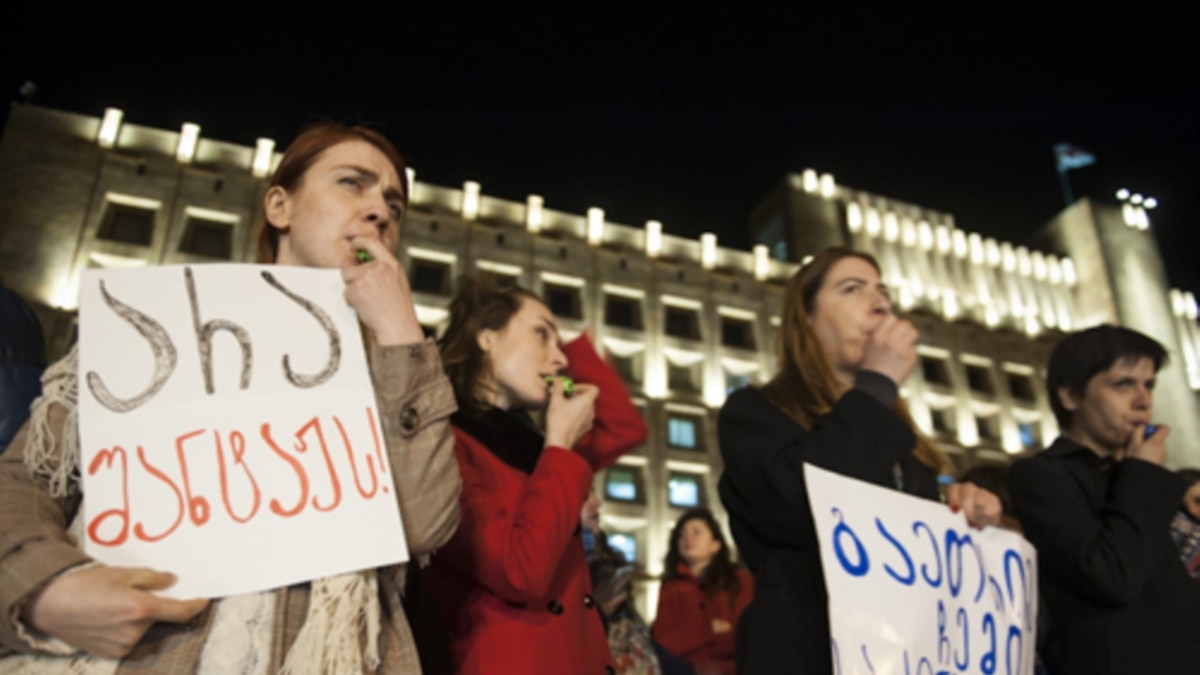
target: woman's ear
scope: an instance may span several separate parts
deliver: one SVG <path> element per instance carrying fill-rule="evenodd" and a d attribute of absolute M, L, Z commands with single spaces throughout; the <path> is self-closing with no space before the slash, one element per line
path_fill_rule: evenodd
<path fill-rule="evenodd" d="M 264 197 L 264 214 L 267 222 L 270 226 L 285 232 L 290 227 L 290 217 L 291 203 L 290 196 L 283 187 L 277 185 L 269 188 Z"/>
<path fill-rule="evenodd" d="M 482 329 L 477 335 L 477 343 L 481 351 L 485 354 L 490 354 L 491 349 L 495 339 L 496 332 L 490 329 Z"/>

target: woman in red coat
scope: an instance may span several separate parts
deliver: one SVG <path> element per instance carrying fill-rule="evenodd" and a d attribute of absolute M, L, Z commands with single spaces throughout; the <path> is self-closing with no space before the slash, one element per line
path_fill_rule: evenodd
<path fill-rule="evenodd" d="M 684 513 L 673 530 L 665 563 L 666 574 L 660 593 L 657 613 L 652 634 L 661 647 L 689 662 L 699 675 L 716 674 L 734 675 L 735 671 L 735 631 L 739 617 L 753 597 L 753 579 L 744 568 L 733 563 L 721 531 L 712 513 L 707 508 L 695 508 Z"/>
<path fill-rule="evenodd" d="M 460 527 L 450 543 L 434 557 L 429 582 L 450 634 L 455 673 L 605 673 L 612 665 L 598 604 L 594 600 L 580 532 L 580 510 L 589 493 L 594 473 L 646 440 L 646 427 L 617 374 L 598 355 L 585 335 L 562 347 L 553 313 L 534 295 L 520 287 L 491 288 L 466 280 L 451 304 L 450 324 L 442 341 L 443 359 L 461 408 L 452 420 L 463 483 Z M 528 412 L 544 410 L 545 432 L 539 429 Z M 565 371 L 577 382 L 569 392 L 558 376 Z"/>

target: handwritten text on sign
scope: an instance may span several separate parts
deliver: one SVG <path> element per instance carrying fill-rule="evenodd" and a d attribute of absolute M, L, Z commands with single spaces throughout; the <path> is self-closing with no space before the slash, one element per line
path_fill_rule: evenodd
<path fill-rule="evenodd" d="M 992 526 L 982 531 L 968 528 L 962 514 L 952 514 L 945 505 L 906 495 L 806 465 L 806 482 L 820 542 L 822 565 L 827 584 L 835 674 L 892 673 L 906 675 L 937 675 L 942 673 L 1025 674 L 1033 672 L 1037 602 L 1036 552 L 1021 536 Z"/>
<path fill-rule="evenodd" d="M 86 271 L 81 294 L 79 396 L 85 551 L 105 564 L 148 567 L 174 572 L 180 581 L 165 594 L 175 597 L 221 596 L 267 589 L 329 575 L 405 561 L 408 555 L 356 314 L 344 301 L 339 271 L 247 264 Z"/>

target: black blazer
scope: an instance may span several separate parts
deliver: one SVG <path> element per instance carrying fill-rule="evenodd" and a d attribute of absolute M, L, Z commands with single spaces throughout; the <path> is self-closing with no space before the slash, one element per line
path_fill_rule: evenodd
<path fill-rule="evenodd" d="M 1009 477 L 1013 506 L 1028 538 L 1038 549 L 1040 588 L 1061 653 L 1062 674 L 1200 674 L 1200 584 L 1187 575 L 1168 531 L 1185 489 L 1181 478 L 1162 467 L 1138 460 L 1108 463 L 1086 448 L 1062 437 L 1037 456 L 1014 463 Z"/>
<path fill-rule="evenodd" d="M 734 391 L 719 414 L 718 432 L 725 469 L 719 483 L 720 496 L 730 518 L 731 529 L 742 556 L 755 576 L 755 598 L 739 620 L 736 643 L 739 675 L 763 673 L 831 673 L 832 666 L 826 595 L 815 526 L 804 485 L 802 467 L 805 462 L 885 487 L 897 488 L 897 463 L 905 492 L 936 499 L 936 477 L 911 454 L 917 439 L 907 424 L 880 401 L 859 389 L 852 389 L 807 430 L 752 389 Z"/>

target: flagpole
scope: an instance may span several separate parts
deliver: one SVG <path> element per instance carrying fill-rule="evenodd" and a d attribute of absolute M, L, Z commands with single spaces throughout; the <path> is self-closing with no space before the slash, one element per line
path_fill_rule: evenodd
<path fill-rule="evenodd" d="M 1067 173 L 1067 171 L 1060 166 L 1058 173 L 1060 177 L 1060 183 L 1066 207 L 1070 207 L 1074 201 Z"/>

